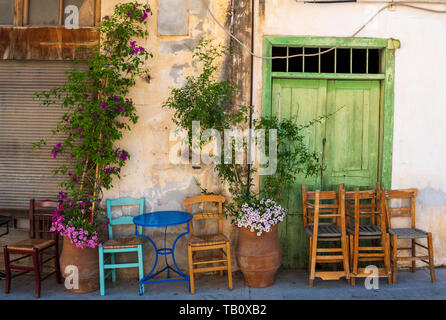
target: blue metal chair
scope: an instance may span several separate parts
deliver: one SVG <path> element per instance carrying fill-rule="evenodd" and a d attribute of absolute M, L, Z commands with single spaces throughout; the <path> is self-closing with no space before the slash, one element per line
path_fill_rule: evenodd
<path fill-rule="evenodd" d="M 109 238 L 99 249 L 100 292 L 101 296 L 105 295 L 105 279 L 112 274 L 112 281 L 116 283 L 116 268 L 139 268 L 139 281 L 144 277 L 142 247 L 143 238 L 134 236 L 126 238 L 114 238 L 112 227 L 118 225 L 133 225 L 133 216 L 122 216 L 112 220 L 111 211 L 111 206 L 120 206 L 139 205 L 139 215 L 144 213 L 145 197 L 138 199 L 127 197 L 123 197 L 114 200 L 106 199 L 107 215 L 110 221 L 108 226 Z M 115 262 L 115 253 L 137 252 L 138 256 L 138 262 L 117 264 Z M 140 293 L 144 294 L 144 287 L 140 287 Z M 106 275 L 105 273 L 105 269 L 111 269 Z M 110 254 L 106 259 L 104 254 Z M 110 260 L 111 263 L 105 264 Z M 140 234 L 143 230 L 139 230 Z"/>

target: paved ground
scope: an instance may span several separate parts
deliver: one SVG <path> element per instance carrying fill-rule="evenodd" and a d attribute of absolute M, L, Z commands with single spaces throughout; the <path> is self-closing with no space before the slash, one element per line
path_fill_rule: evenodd
<path fill-rule="evenodd" d="M 122 300 L 139 300 L 144 299 L 153 300 L 277 300 L 362 299 L 396 300 L 403 299 L 446 299 L 446 268 L 436 268 L 437 282 L 432 284 L 427 270 L 419 270 L 415 273 L 404 271 L 398 271 L 398 285 L 388 285 L 385 280 L 381 278 L 378 290 L 367 290 L 364 286 L 364 280 L 358 280 L 355 287 L 349 286 L 345 280 L 333 281 L 316 280 L 313 288 L 308 287 L 308 274 L 303 270 L 280 270 L 277 274 L 275 284 L 271 287 L 259 289 L 247 287 L 244 283 L 242 274 L 234 271 L 234 287 L 232 291 L 227 290 L 227 278 L 211 275 L 201 275 L 196 284 L 196 294 L 190 295 L 187 290 L 187 284 L 183 282 L 166 283 L 146 285 L 146 293 L 139 297 L 137 281 L 125 280 L 119 280 L 115 283 L 107 282 L 106 296 L 101 297 L 98 291 L 86 294 L 74 294 L 66 291 L 63 284 L 59 285 L 54 279 L 48 279 L 42 283 L 41 300 L 49 299 L 72 300 L 99 300 L 103 299 Z M 4 294 L 4 281 L 0 280 L 0 300 L 12 299 L 25 300 L 34 300 L 34 278 L 26 275 L 12 280 L 12 289 L 10 294 Z"/>

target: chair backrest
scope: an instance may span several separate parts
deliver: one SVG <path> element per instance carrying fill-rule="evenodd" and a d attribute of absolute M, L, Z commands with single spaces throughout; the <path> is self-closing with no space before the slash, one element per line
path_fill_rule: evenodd
<path fill-rule="evenodd" d="M 418 190 L 414 188 L 410 188 L 412 189 L 382 190 L 382 202 L 381 200 L 382 209 L 385 213 L 388 228 L 392 228 L 391 222 L 392 218 L 410 217 L 411 221 L 411 227 L 415 229 L 415 198 L 418 194 Z M 389 202 L 392 200 L 400 200 L 400 204 L 396 207 L 394 202 L 391 207 L 389 206 Z M 403 205 L 403 200 L 408 200 L 408 206 Z"/>
<path fill-rule="evenodd" d="M 356 187 L 354 191 L 347 191 L 345 194 L 346 206 L 345 204 L 347 223 L 349 225 L 352 219 L 356 223 L 360 224 L 360 220 L 364 218 L 368 218 L 371 222 L 367 224 L 377 225 L 384 221 L 385 223 L 385 216 L 381 208 L 381 198 L 380 200 L 381 190 L 380 185 L 378 182 L 376 185 L 376 190 L 360 190 Z"/>
<path fill-rule="evenodd" d="M 54 238 L 57 239 L 57 232 L 51 231 L 52 219 L 54 211 L 51 209 L 56 209 L 60 203 L 58 201 L 48 200 L 40 200 L 30 199 L 29 216 L 29 220 L 30 224 L 29 233 L 30 238 L 40 237 L 44 234 L 49 234 L 54 233 Z M 35 210 L 40 209 L 42 210 Z"/>
<path fill-rule="evenodd" d="M 122 197 L 115 199 L 106 199 L 107 216 L 109 220 L 108 230 L 109 234 L 109 239 L 113 239 L 113 226 L 120 225 L 129 225 L 133 224 L 133 216 L 122 216 L 112 219 L 111 208 L 117 206 L 139 206 L 139 215 L 144 214 L 145 204 L 145 197 L 138 198 L 126 197 Z M 138 231 L 141 233 L 141 230 Z"/>
<path fill-rule="evenodd" d="M 316 190 L 314 193 L 314 200 L 313 233 L 313 237 L 317 239 L 318 235 L 318 226 L 322 223 L 327 222 L 321 220 L 328 220 L 337 224 L 341 230 L 341 234 L 344 239 L 346 232 L 345 207 L 345 186 L 340 184 L 337 191 L 324 191 Z M 312 200 L 313 196 L 307 194 L 307 199 Z"/>
<path fill-rule="evenodd" d="M 183 205 L 187 207 L 187 211 L 192 215 L 192 205 L 196 204 L 207 203 L 216 203 L 218 206 L 218 212 L 214 213 L 202 212 L 193 214 L 193 219 L 189 222 L 190 226 L 190 234 L 192 235 L 194 234 L 193 221 L 207 219 L 218 219 L 218 232 L 221 233 L 223 232 L 223 203 L 225 202 L 225 198 L 221 195 L 198 195 L 200 196 L 189 197 L 184 200 Z"/>
<path fill-rule="evenodd" d="M 304 228 L 315 220 L 316 198 L 316 194 L 318 194 L 317 206 L 318 208 L 318 219 L 323 219 L 325 220 L 320 222 L 326 222 L 339 224 L 340 222 L 341 213 L 339 212 L 340 208 L 340 200 L 339 193 L 342 187 L 342 185 L 339 186 L 338 191 L 322 191 L 318 190 L 314 191 L 307 191 L 305 185 L 301 185 L 302 197 L 303 223 Z"/>

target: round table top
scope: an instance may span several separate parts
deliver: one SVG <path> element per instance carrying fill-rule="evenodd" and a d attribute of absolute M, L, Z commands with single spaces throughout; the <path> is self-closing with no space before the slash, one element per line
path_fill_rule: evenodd
<path fill-rule="evenodd" d="M 134 224 L 145 227 L 164 227 L 178 225 L 186 223 L 192 220 L 193 216 L 187 212 L 179 211 L 155 211 L 157 212 L 146 213 L 142 215 L 134 217 L 133 220 Z"/>

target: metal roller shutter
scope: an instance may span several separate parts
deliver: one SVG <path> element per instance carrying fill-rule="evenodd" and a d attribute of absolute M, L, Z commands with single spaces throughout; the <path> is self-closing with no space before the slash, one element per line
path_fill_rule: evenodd
<path fill-rule="evenodd" d="M 43 107 L 38 100 L 33 100 L 33 94 L 38 91 L 43 91 L 62 84 L 66 81 L 65 70 L 73 66 L 72 62 L 58 61 L 0 61 L 0 209 L 26 209 L 29 205 L 29 199 L 56 199 L 60 188 L 60 184 L 64 178 L 60 175 L 54 176 L 52 170 L 64 163 L 63 158 L 53 159 L 51 151 L 54 145 L 63 140 L 59 137 L 52 135 L 52 131 L 59 121 L 64 112 L 62 108 L 56 107 Z M 43 138 L 47 140 L 47 145 L 40 149 L 32 150 L 32 144 Z"/>

